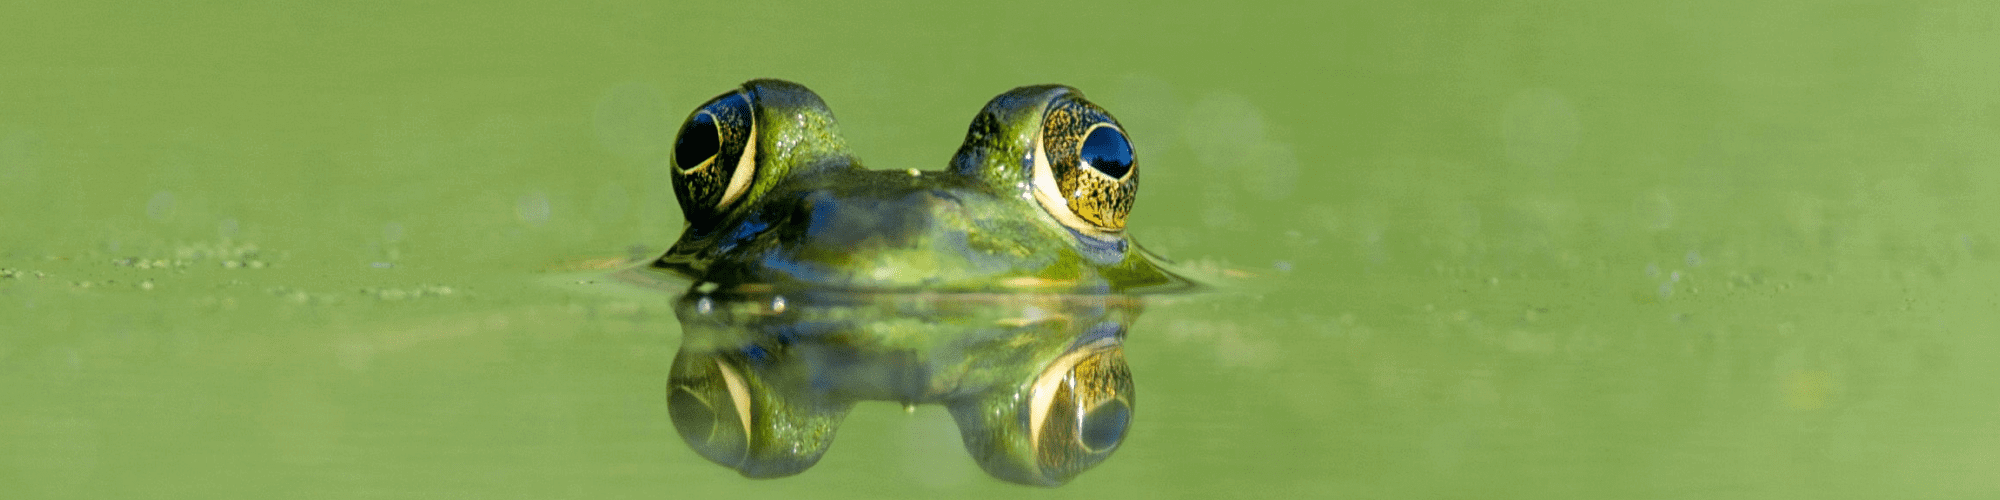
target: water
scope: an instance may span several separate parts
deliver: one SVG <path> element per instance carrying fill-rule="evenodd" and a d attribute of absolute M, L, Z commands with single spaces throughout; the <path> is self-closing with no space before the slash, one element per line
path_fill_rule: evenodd
<path fill-rule="evenodd" d="M 1326 6 L 877 6 L 492 5 L 477 9 L 393 4 L 134 7 L 120 4 L 13 5 L 0 10 L 0 300 L 0 486 L 13 498 L 813 496 L 1311 496 L 1533 498 L 1977 498 L 2000 494 L 2000 377 L 1995 374 L 2000 195 L 1999 9 L 1977 1 L 1831 5 L 1775 2 L 1608 6 L 1581 2 Z M 941 168 L 982 102 L 1015 85 L 1058 81 L 1078 87 L 1126 125 L 1147 173 L 1130 229 L 1150 249 L 1229 280 L 1224 293 L 1154 302 L 1132 323 L 1124 354 L 1144 392 L 1118 453 L 1057 491 L 991 480 L 967 455 L 945 408 L 869 401 L 854 407 L 827 456 L 801 476 L 755 482 L 699 457 L 674 432 L 664 391 L 680 336 L 670 294 L 602 279 L 611 263 L 664 250 L 681 221 L 663 170 L 664 138 L 704 99 L 762 75 L 801 81 L 827 98 L 856 152 L 874 168 Z"/>

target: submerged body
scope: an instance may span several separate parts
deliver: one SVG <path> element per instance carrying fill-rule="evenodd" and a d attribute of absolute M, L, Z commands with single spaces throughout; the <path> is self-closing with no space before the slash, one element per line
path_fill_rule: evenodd
<path fill-rule="evenodd" d="M 1066 86 L 1021 87 L 995 98 L 976 116 L 965 140 L 946 170 L 868 170 L 848 151 L 829 110 L 813 92 L 793 83 L 760 79 L 708 102 L 684 124 L 675 148 L 674 181 L 689 226 L 679 241 L 653 264 L 699 280 L 757 291 L 814 288 L 878 291 L 1036 291 L 1116 293 L 1185 285 L 1185 281 L 1162 269 L 1124 234 L 1124 221 L 1136 193 L 1138 170 L 1129 141 L 1111 116 Z"/>

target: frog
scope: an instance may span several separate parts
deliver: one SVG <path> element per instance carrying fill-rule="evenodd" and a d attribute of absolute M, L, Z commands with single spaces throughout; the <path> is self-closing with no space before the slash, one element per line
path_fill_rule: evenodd
<path fill-rule="evenodd" d="M 943 169 L 870 169 L 850 150 L 828 105 L 806 86 L 783 80 L 758 78 L 708 100 L 692 112 L 679 129 L 670 152 L 669 175 L 686 223 L 681 237 L 649 266 L 692 279 L 700 286 L 753 292 L 829 289 L 889 292 L 980 292 L 1141 293 L 1192 288 L 1193 283 L 1164 268 L 1161 259 L 1138 246 L 1125 229 L 1139 185 L 1139 164 L 1125 128 L 1108 112 L 1068 85 L 1021 86 L 994 97 L 975 115 L 961 145 Z"/>
<path fill-rule="evenodd" d="M 670 416 L 687 445 L 705 458 L 756 479 L 801 474 L 827 452 L 840 421 L 859 400 L 945 405 L 959 424 L 966 449 L 991 476 L 1024 485 L 1059 486 L 1101 462 L 1120 446 L 1134 414 L 1134 385 L 1121 348 L 1143 294 L 1200 289 L 1126 233 L 1140 178 L 1135 149 L 1122 124 L 1075 88 L 1062 85 L 1025 85 L 994 96 L 974 116 L 961 144 L 942 169 L 868 169 L 850 149 L 825 101 L 803 84 L 759 78 L 701 103 L 682 123 L 669 154 L 669 176 L 685 220 L 681 237 L 643 268 L 693 280 L 675 308 L 683 330 L 667 389 Z"/>

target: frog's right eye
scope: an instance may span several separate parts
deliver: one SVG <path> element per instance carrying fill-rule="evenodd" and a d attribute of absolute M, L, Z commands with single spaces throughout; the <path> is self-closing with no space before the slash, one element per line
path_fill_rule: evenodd
<path fill-rule="evenodd" d="M 735 91 L 712 99 L 690 115 L 677 134 L 672 157 L 672 179 L 678 200 L 688 224 L 705 225 L 713 222 L 748 191 L 757 170 L 756 154 L 757 130 L 753 107 L 747 94 L 742 91 Z"/>

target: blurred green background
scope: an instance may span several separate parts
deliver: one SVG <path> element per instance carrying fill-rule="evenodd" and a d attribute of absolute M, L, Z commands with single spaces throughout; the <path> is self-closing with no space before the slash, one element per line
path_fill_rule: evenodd
<path fill-rule="evenodd" d="M 113 2 L 0 2 L 0 486 L 9 498 L 645 498 L 748 495 L 1441 498 L 1974 498 L 2000 496 L 2000 341 L 1992 334 L 2000 317 L 2000 7 L 1990 2 L 1426 2 L 1139 4 L 758 3 Z M 1066 82 L 1120 117 L 1147 171 L 1130 232 L 1190 269 L 1248 274 L 1220 294 L 1165 299 L 1137 322 L 1126 350 L 1143 391 L 1132 433 L 1114 458 L 1058 491 L 1014 487 L 982 475 L 941 408 L 858 407 L 824 462 L 797 478 L 750 482 L 687 451 L 666 418 L 662 384 L 679 337 L 666 292 L 595 283 L 602 262 L 663 251 L 682 225 L 662 163 L 680 119 L 701 102 L 755 76 L 794 79 L 818 91 L 836 112 L 853 149 L 873 168 L 942 168 L 985 99 L 1020 84 Z"/>

